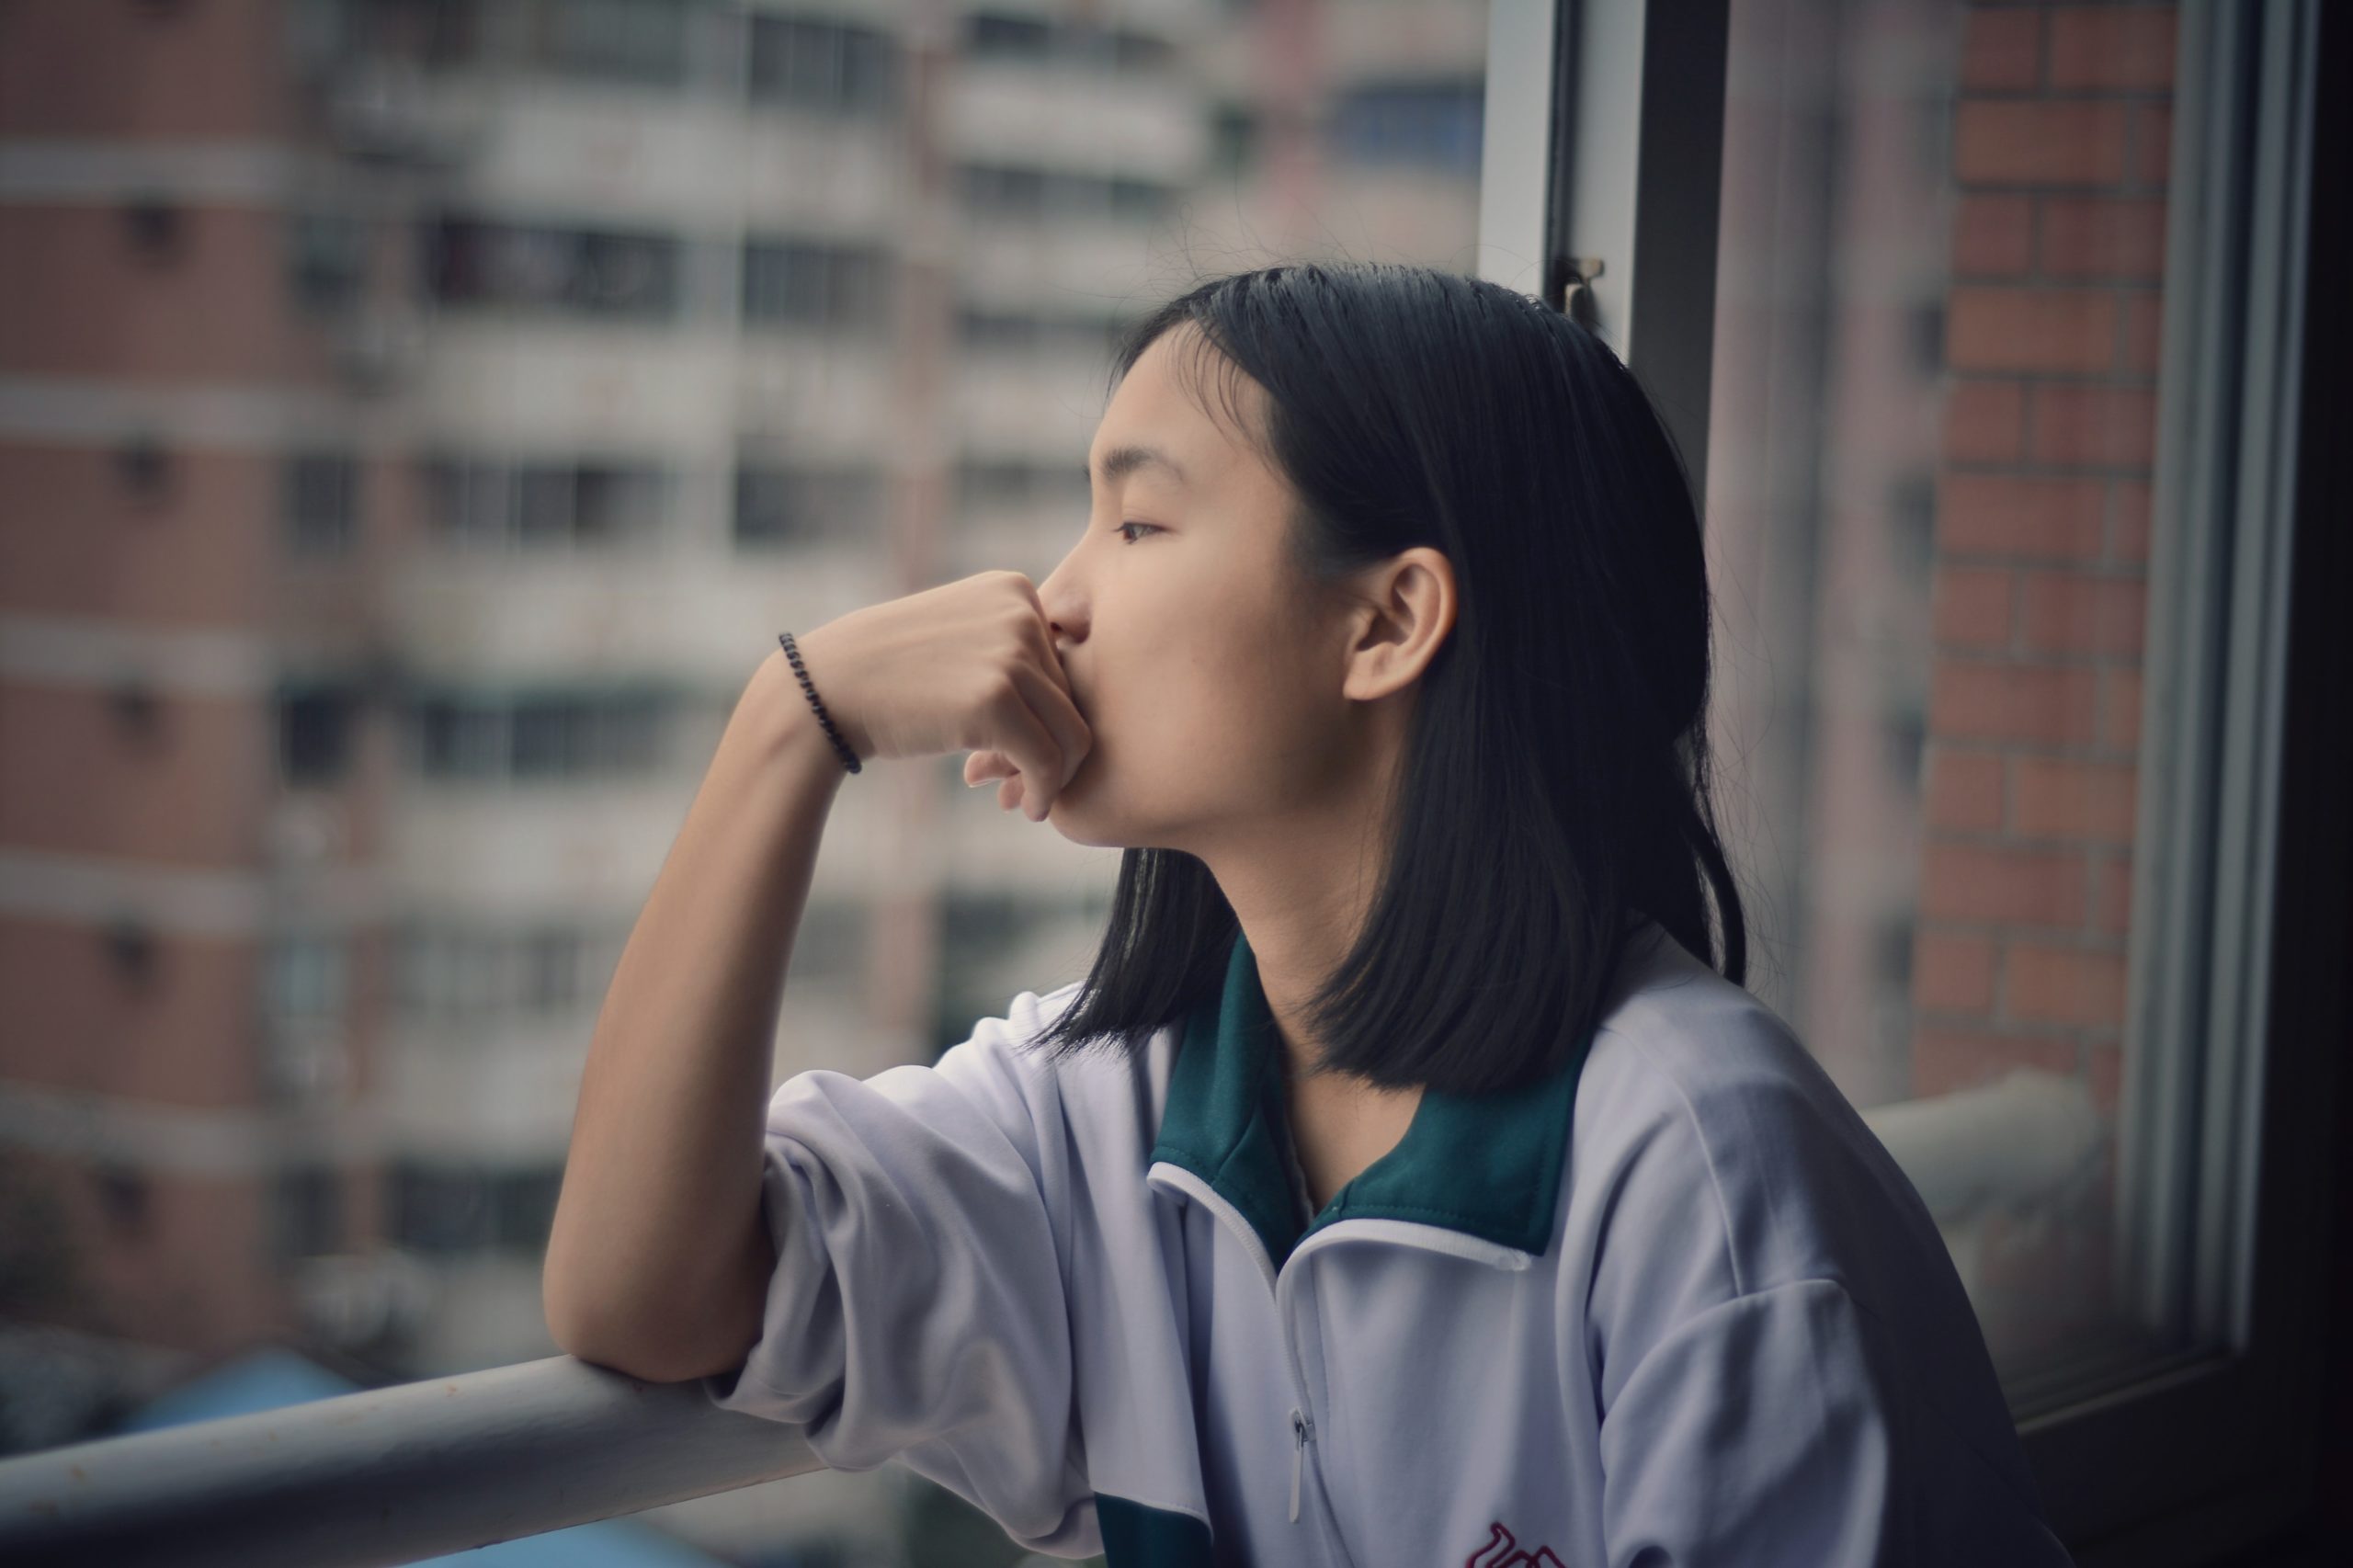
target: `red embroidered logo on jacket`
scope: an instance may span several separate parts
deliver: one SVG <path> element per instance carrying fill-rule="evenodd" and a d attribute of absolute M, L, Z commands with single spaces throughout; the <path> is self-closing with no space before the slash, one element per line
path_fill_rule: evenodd
<path fill-rule="evenodd" d="M 1491 1539 L 1466 1559 L 1463 1568 L 1566 1568 L 1549 1547 L 1540 1546 L 1531 1553 L 1518 1546 L 1513 1534 L 1501 1522 L 1491 1522 Z"/>

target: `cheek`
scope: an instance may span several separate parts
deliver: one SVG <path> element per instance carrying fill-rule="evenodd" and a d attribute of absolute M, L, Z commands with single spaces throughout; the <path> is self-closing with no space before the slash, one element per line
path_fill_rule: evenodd
<path fill-rule="evenodd" d="M 1235 636 L 1233 640 L 1195 646 L 1180 655 L 1154 660 L 1145 679 L 1129 688 L 1120 719 L 1117 755 L 1143 763 L 1154 777 L 1190 781 L 1188 792 L 1199 801 L 1204 782 L 1211 794 L 1262 801 L 1271 793 L 1283 793 L 1324 748 L 1319 714 L 1303 701 L 1307 677 L 1267 653 L 1265 642 Z"/>
<path fill-rule="evenodd" d="M 1328 750 L 1330 711 L 1313 702 L 1313 654 L 1299 642 L 1281 605 L 1262 602 L 1250 585 L 1223 581 L 1176 588 L 1120 602 L 1098 601 L 1093 631 L 1097 654 L 1088 717 L 1098 753 L 1089 766 L 1119 779 L 1121 796 L 1142 806 L 1156 799 L 1180 810 L 1236 799 L 1263 804 L 1270 795 L 1293 792 Z"/>
<path fill-rule="evenodd" d="M 1131 622 L 1126 629 L 1147 634 L 1109 647 L 1098 621 L 1095 661 L 1084 716 L 1090 730 L 1090 751 L 1085 769 L 1097 782 L 1116 776 L 1120 795 L 1139 803 L 1209 764 L 1235 720 L 1226 669 L 1199 645 L 1198 631 L 1154 636 Z"/>

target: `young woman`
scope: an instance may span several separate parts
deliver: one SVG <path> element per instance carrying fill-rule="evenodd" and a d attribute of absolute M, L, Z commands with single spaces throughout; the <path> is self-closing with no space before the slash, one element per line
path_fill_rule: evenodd
<path fill-rule="evenodd" d="M 653 1380 L 699 1379 L 718 1405 L 801 1426 L 820 1458 L 851 1471 L 894 1460 L 969 1498 L 1028 1548 L 1129 1565 L 2060 1564 L 1971 1305 L 1918 1195 L 1785 1024 L 1744 988 L 1745 928 L 1708 801 L 1709 601 L 1699 521 L 1681 462 L 1637 381 L 1598 339 L 1499 285 L 1412 267 L 1297 265 L 1211 279 L 1149 316 L 1122 344 L 1088 461 L 1094 504 L 1078 540 L 1045 583 L 993 572 L 842 616 L 779 648 L 752 678 L 621 960 L 594 1039 L 546 1267 L 550 1326 L 568 1351 Z M 965 778 L 1077 843 L 1123 848 L 1111 926 L 1085 982 L 1017 996 L 932 1065 L 795 1074 L 759 1110 L 779 988 L 830 801 L 858 763 L 967 749 Z"/>

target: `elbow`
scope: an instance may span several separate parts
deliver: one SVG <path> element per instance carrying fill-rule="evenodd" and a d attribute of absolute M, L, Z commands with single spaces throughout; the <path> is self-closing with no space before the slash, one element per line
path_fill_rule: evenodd
<path fill-rule="evenodd" d="M 612 1332 L 570 1320 L 558 1320 L 551 1313 L 549 1324 L 551 1336 L 559 1351 L 576 1359 L 647 1382 L 675 1382 L 700 1375 L 696 1363 L 704 1358 L 680 1356 L 678 1346 L 665 1344 L 659 1336 Z"/>
<path fill-rule="evenodd" d="M 756 1313 L 747 1332 L 732 1322 L 724 1333 L 699 1333 L 690 1316 L 680 1312 L 675 1301 L 652 1314 L 589 1312 L 565 1297 L 543 1276 L 543 1314 L 551 1339 L 560 1352 L 646 1382 L 679 1382 L 741 1368 L 759 1333 Z"/>
<path fill-rule="evenodd" d="M 748 1348 L 730 1354 L 720 1352 L 692 1353 L 697 1347 L 665 1343 L 654 1339 L 609 1346 L 594 1339 L 580 1339 L 570 1345 L 559 1343 L 565 1355 L 650 1384 L 683 1382 L 741 1369 L 748 1356 Z"/>
<path fill-rule="evenodd" d="M 644 1336 L 629 1332 L 626 1324 L 608 1309 L 599 1310 L 593 1297 L 583 1297 L 576 1289 L 568 1287 L 551 1267 L 542 1267 L 542 1312 L 549 1337 L 561 1353 L 646 1381 L 669 1381 L 653 1375 L 653 1359 L 643 1354 L 647 1343 Z"/>
<path fill-rule="evenodd" d="M 568 1299 L 560 1295 L 551 1276 L 542 1273 L 542 1312 L 549 1337 L 559 1351 L 583 1360 L 623 1369 L 610 1359 L 609 1336 L 600 1333 Z"/>

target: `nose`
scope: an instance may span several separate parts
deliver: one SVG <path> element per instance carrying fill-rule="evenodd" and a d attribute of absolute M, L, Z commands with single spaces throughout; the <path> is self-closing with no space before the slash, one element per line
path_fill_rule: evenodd
<path fill-rule="evenodd" d="M 1084 640 L 1086 633 L 1085 613 L 1082 601 L 1073 590 L 1067 574 L 1068 557 L 1039 586 L 1039 599 L 1058 653 L 1067 653 L 1066 644 Z"/>

